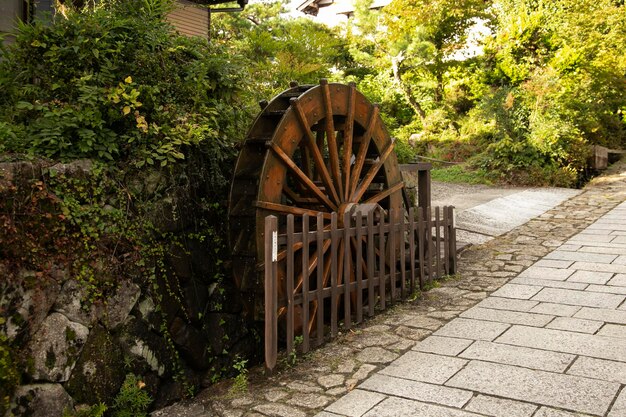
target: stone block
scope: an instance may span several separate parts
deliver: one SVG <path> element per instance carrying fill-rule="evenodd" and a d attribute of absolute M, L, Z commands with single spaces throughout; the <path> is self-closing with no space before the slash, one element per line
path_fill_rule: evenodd
<path fill-rule="evenodd" d="M 626 362 L 626 344 L 622 344 L 616 343 L 614 338 L 549 329 L 521 326 L 514 326 L 503 334 L 496 342 L 539 349 L 550 350 L 558 352 L 575 354 L 599 358 Z"/>
<path fill-rule="evenodd" d="M 264 415 L 276 417 L 306 417 L 306 413 L 292 406 L 276 403 L 264 403 L 266 404 L 261 404 L 254 407 L 254 410 L 259 412 Z"/>
<path fill-rule="evenodd" d="M 611 323 L 626 324 L 626 311 L 609 309 L 593 308 L 583 308 L 577 312 L 573 317 L 579 318 L 600 321 Z"/>
<path fill-rule="evenodd" d="M 572 262 L 574 261 L 557 260 L 549 259 L 542 259 L 538 261 L 532 266 L 536 267 L 540 267 L 557 268 L 563 269 L 567 268 L 574 263 Z"/>
<path fill-rule="evenodd" d="M 471 340 L 434 336 L 430 336 L 416 345 L 413 349 L 422 352 L 439 354 L 440 355 L 456 356 L 470 345 L 472 342 Z"/>
<path fill-rule="evenodd" d="M 609 272 L 585 271 L 577 271 L 573 274 L 566 280 L 569 282 L 573 282 L 593 284 L 598 284 L 602 285 L 607 283 L 614 274 Z"/>
<path fill-rule="evenodd" d="M 561 304 L 551 303 L 540 303 L 529 311 L 533 313 L 538 313 L 551 315 L 558 316 L 566 316 L 564 317 L 572 316 L 582 308 L 578 306 L 573 306 Z"/>
<path fill-rule="evenodd" d="M 385 375 L 375 374 L 358 387 L 364 389 L 384 394 L 432 403 L 461 408 L 472 398 L 473 392 L 415 381 L 397 378 Z"/>
<path fill-rule="evenodd" d="M 17 387 L 10 405 L 9 411 L 5 416 L 20 416 L 39 417 L 62 416 L 67 409 L 71 410 L 74 406 L 72 399 L 66 392 L 61 384 L 33 384 L 31 385 L 24 385 Z"/>
<path fill-rule="evenodd" d="M 474 307 L 461 314 L 461 317 L 466 318 L 514 324 L 522 324 L 532 326 L 543 327 L 555 317 L 547 315 L 523 312 L 515 312 L 511 311 L 490 309 L 478 307 Z"/>
<path fill-rule="evenodd" d="M 586 291 L 595 292 L 611 293 L 612 294 L 626 295 L 626 287 L 613 286 L 607 285 L 597 285 L 591 284 L 585 289 Z"/>
<path fill-rule="evenodd" d="M 626 390 L 622 390 L 622 391 L 613 405 L 607 417 L 622 417 L 626 416 Z"/>
<path fill-rule="evenodd" d="M 560 251 L 558 250 L 546 255 L 545 259 L 568 260 L 578 262 L 589 262 L 606 264 L 610 264 L 618 256 L 607 254 L 601 254 L 578 252 L 574 252 Z"/>
<path fill-rule="evenodd" d="M 492 322 L 461 318 L 457 318 L 447 324 L 436 332 L 433 335 L 478 340 L 483 340 L 492 341 L 506 330 L 509 326 L 508 324 Z"/>
<path fill-rule="evenodd" d="M 569 268 L 577 270 L 595 271 L 602 272 L 609 272 L 622 274 L 626 274 L 626 266 L 624 265 L 607 264 L 603 263 L 583 262 L 576 262 Z"/>
<path fill-rule="evenodd" d="M 621 286 L 626 287 L 626 274 L 616 274 L 608 283 L 608 285 L 615 286 Z"/>
<path fill-rule="evenodd" d="M 564 411 L 546 407 L 542 407 L 533 417 L 581 417 L 581 414 Z"/>
<path fill-rule="evenodd" d="M 81 324 L 73 322 L 60 313 L 52 313 L 45 319 L 40 328 L 29 343 L 27 349 L 33 361 L 32 369 L 28 369 L 33 380 L 55 382 L 67 382 L 89 334 L 88 328 Z"/>
<path fill-rule="evenodd" d="M 531 299 L 535 301 L 554 302 L 564 304 L 592 307 L 607 308 L 615 308 L 621 304 L 626 297 L 619 295 L 604 293 L 598 293 L 564 289 L 548 288 L 544 288 L 536 295 Z"/>
<path fill-rule="evenodd" d="M 588 233 L 582 232 L 570 238 L 569 242 L 579 242 L 584 244 L 589 242 L 606 243 L 610 243 L 615 237 L 607 234 Z M 605 228 L 602 229 L 606 230 Z"/>
<path fill-rule="evenodd" d="M 482 393 L 513 399 L 541 404 L 573 411 L 602 415 L 606 412 L 619 388 L 617 383 L 601 381 L 573 376 L 486 362 L 472 361 L 462 370 L 445 384 L 449 386 L 476 391 Z"/>
<path fill-rule="evenodd" d="M 398 354 L 389 351 L 380 347 L 367 347 L 358 353 L 356 357 L 358 361 L 366 363 L 388 363 L 392 361 L 398 357 Z"/>
<path fill-rule="evenodd" d="M 513 346 L 490 342 L 481 341 L 477 341 L 462 353 L 459 356 L 463 358 L 521 366 L 541 370 L 556 372 L 564 372 L 566 368 L 570 365 L 575 358 L 574 355 L 535 349 L 517 346 Z"/>
<path fill-rule="evenodd" d="M 383 400 L 388 397 L 378 393 L 355 389 L 327 407 L 325 410 L 330 412 L 349 417 L 359 417 L 363 415 Z"/>
<path fill-rule="evenodd" d="M 409 351 L 380 371 L 381 374 L 418 381 L 442 384 L 463 367 L 467 362 L 467 360 L 455 358 L 424 353 L 421 352 Z"/>
<path fill-rule="evenodd" d="M 546 326 L 547 328 L 563 330 L 583 333 L 594 334 L 603 324 L 603 322 L 596 321 L 577 318 L 567 317 L 557 317 L 551 322 Z"/>
<path fill-rule="evenodd" d="M 471 400 L 469 404 L 465 408 L 465 410 L 475 412 L 494 417 L 531 417 L 537 408 L 536 405 L 530 404 L 499 398 L 482 395 L 478 395 Z"/>
<path fill-rule="evenodd" d="M 392 417 L 409 416 L 432 417 L 477 417 L 480 415 L 460 410 L 456 410 L 441 406 L 419 402 L 411 400 L 392 397 L 384 401 L 375 407 L 363 417 Z"/>
<path fill-rule="evenodd" d="M 530 299 L 543 288 L 540 286 L 522 285 L 514 284 L 506 284 L 492 294 L 492 296 L 507 298 L 522 299 Z"/>
<path fill-rule="evenodd" d="M 521 312 L 530 311 L 534 307 L 538 305 L 539 303 L 535 301 L 525 300 L 512 299 L 496 297 L 492 295 L 486 299 L 481 301 L 476 307 L 496 309 L 498 310 L 521 311 Z"/>
<path fill-rule="evenodd" d="M 589 284 L 582 283 L 563 281 L 550 280 L 534 278 L 519 277 L 510 281 L 511 284 L 534 285 L 553 288 L 558 288 L 579 290 L 583 290 L 587 288 Z"/>
<path fill-rule="evenodd" d="M 548 280 L 563 281 L 567 279 L 573 272 L 572 270 L 568 269 L 544 266 L 540 266 L 541 263 L 552 262 L 564 262 L 568 264 L 569 267 L 574 261 L 563 261 L 543 259 L 539 261 L 534 265 L 530 267 L 521 273 L 518 277 L 530 278 L 534 278 Z"/>
<path fill-rule="evenodd" d="M 626 384 L 626 363 L 580 356 L 574 363 L 567 372 L 569 374 L 582 376 L 607 381 L 617 382 L 621 384 Z"/>
<path fill-rule="evenodd" d="M 626 326 L 611 324 L 605 324 L 597 333 L 597 335 L 604 336 L 620 338 L 626 339 Z"/>

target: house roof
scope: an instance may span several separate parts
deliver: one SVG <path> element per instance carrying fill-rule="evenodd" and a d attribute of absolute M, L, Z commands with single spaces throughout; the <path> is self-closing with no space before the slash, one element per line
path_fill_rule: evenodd
<path fill-rule="evenodd" d="M 307 0 L 300 4 L 297 8 L 298 11 L 311 15 L 316 16 L 320 8 L 324 7 L 329 6 L 334 3 L 334 0 Z"/>

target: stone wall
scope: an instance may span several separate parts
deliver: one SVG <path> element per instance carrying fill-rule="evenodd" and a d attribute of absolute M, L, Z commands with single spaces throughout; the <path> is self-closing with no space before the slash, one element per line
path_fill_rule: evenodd
<path fill-rule="evenodd" d="M 194 240 L 181 245 L 173 245 L 164 258 L 168 274 L 157 278 L 157 282 L 148 282 L 130 264 L 111 280 L 113 284 L 104 297 L 93 302 L 88 286 L 76 277 L 77 267 L 52 259 L 45 269 L 36 270 L 9 268 L 11 259 L 0 259 L 0 330 L 18 363 L 21 385 L 9 390 L 14 392 L 7 415 L 55 416 L 82 404 L 112 403 L 127 374 L 134 373 L 145 383 L 145 388 L 155 400 L 153 407 L 160 407 L 189 394 L 190 389 L 208 385 L 221 375 L 229 374 L 233 357 L 249 357 L 254 354 L 256 343 L 251 332 L 238 317 L 241 308 L 237 292 L 227 274 L 222 282 L 215 282 L 216 266 L 207 261 L 213 257 L 211 243 Z M 193 231 L 198 215 L 195 203 L 203 189 L 202 182 L 189 187 L 167 187 L 155 212 L 155 226 L 174 235 Z M 52 170 L 72 177 L 86 175 L 93 165 L 88 161 L 78 161 L 73 163 L 52 165 L 40 162 L 16 162 L 0 163 L 0 199 L 10 189 L 27 189 L 34 181 L 43 181 Z M 165 177 L 153 172 L 134 182 L 146 192 L 154 191 Z"/>

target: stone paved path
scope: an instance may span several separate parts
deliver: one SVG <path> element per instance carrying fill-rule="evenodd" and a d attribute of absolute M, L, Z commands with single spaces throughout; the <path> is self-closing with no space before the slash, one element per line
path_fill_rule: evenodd
<path fill-rule="evenodd" d="M 235 392 L 227 382 L 210 387 L 193 399 L 153 413 L 153 417 L 260 416 L 414 416 L 435 417 L 503 416 L 561 417 L 583 415 L 615 417 L 626 415 L 626 255 L 626 164 L 618 164 L 606 175 L 593 181 L 582 193 L 523 225 L 483 245 L 473 247 L 463 253 L 459 261 L 460 279 L 449 279 L 412 302 L 399 305 L 299 360 L 295 366 L 284 365 L 273 376 L 264 376 L 261 368 L 251 370 L 248 385 L 243 392 Z"/>

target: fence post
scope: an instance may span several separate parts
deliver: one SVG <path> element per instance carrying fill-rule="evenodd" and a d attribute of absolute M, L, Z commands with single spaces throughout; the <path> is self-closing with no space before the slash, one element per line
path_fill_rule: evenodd
<path fill-rule="evenodd" d="M 448 209 L 449 223 L 450 227 L 449 234 L 449 261 L 450 269 L 449 274 L 453 275 L 457 273 L 457 264 L 456 241 L 456 229 L 454 213 L 454 207 L 449 205 Z"/>
<path fill-rule="evenodd" d="M 432 165 L 429 163 L 419 163 L 418 166 L 418 207 L 422 207 L 424 209 L 431 206 L 431 172 L 430 172 Z"/>
<path fill-rule="evenodd" d="M 264 239 L 265 257 L 264 261 L 265 269 L 264 281 L 265 289 L 265 365 L 268 370 L 272 371 L 276 365 L 277 357 L 277 249 L 278 239 L 277 216 L 270 215 L 265 218 Z"/>

